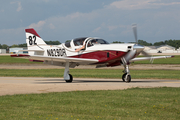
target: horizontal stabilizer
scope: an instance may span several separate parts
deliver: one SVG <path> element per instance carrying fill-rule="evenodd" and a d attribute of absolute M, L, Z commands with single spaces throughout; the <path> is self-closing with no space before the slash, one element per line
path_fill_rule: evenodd
<path fill-rule="evenodd" d="M 15 55 L 11 55 L 11 57 L 29 57 L 29 55 L 25 54 L 13 54 Z"/>
<path fill-rule="evenodd" d="M 30 51 L 31 53 L 31 51 L 38 52 L 44 52 L 44 50 L 18 50 L 18 52 L 26 52 Z"/>

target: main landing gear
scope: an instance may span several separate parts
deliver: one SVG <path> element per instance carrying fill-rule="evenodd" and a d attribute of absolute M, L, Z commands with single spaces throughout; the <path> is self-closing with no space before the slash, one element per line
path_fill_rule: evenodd
<path fill-rule="evenodd" d="M 124 72 L 123 70 L 124 74 L 122 76 L 123 83 L 124 82 L 128 83 L 131 82 L 131 77 L 128 65 L 124 57 L 121 59 L 124 67 Z"/>
<path fill-rule="evenodd" d="M 73 77 L 70 73 L 69 75 L 69 62 L 66 62 L 65 67 L 64 75 L 64 79 L 67 83 L 71 83 L 73 81 Z"/>

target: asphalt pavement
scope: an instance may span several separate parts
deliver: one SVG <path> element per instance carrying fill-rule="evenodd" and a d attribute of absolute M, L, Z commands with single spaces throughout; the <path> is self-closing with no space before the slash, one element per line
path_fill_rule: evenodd
<path fill-rule="evenodd" d="M 73 82 L 71 83 L 67 83 L 62 79 L 64 78 L 48 78 L 28 77 L 0 77 L 0 95 L 7 95 L 22 94 L 39 93 L 58 92 L 76 91 L 93 90 L 119 90 L 136 87 L 144 88 L 161 87 L 180 87 L 180 80 L 160 80 L 152 79 L 154 80 L 148 79 L 132 79 L 131 83 L 126 83 L 119 79 L 104 79 L 84 78 L 75 78 Z"/>

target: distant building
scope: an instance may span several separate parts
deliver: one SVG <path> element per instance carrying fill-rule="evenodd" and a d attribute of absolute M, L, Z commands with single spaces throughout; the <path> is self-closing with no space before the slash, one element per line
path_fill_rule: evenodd
<path fill-rule="evenodd" d="M 5 54 L 6 53 L 6 49 L 0 49 L 0 54 Z"/>
<path fill-rule="evenodd" d="M 29 53 L 27 51 L 19 51 L 19 50 L 27 50 L 27 48 L 9 48 L 9 52 L 10 54 L 17 54 L 18 53 L 19 54 Z M 19 52 L 18 51 L 19 51 Z"/>
<path fill-rule="evenodd" d="M 163 45 L 161 46 L 145 46 L 145 49 L 144 50 L 149 53 L 180 53 L 179 48 L 178 50 L 174 49 L 176 48 L 168 45 Z"/>

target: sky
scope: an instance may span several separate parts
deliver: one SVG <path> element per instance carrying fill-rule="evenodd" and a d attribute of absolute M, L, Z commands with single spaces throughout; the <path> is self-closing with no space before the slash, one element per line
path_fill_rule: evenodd
<path fill-rule="evenodd" d="M 150 43 L 158 42 L 167 40 L 171 39 L 180 40 L 180 0 L 0 0 L 0 44 L 5 44 L 10 45 L 17 44 L 21 44 L 25 43 L 25 29 L 30 28 L 34 28 L 44 41 L 59 41 L 63 43 L 67 40 L 69 40 L 80 37 L 98 37 L 104 39 L 110 43 L 114 41 L 129 42 L 135 42 L 134 35 L 132 29 L 132 24 L 137 24 L 138 39 L 144 40 Z"/>

